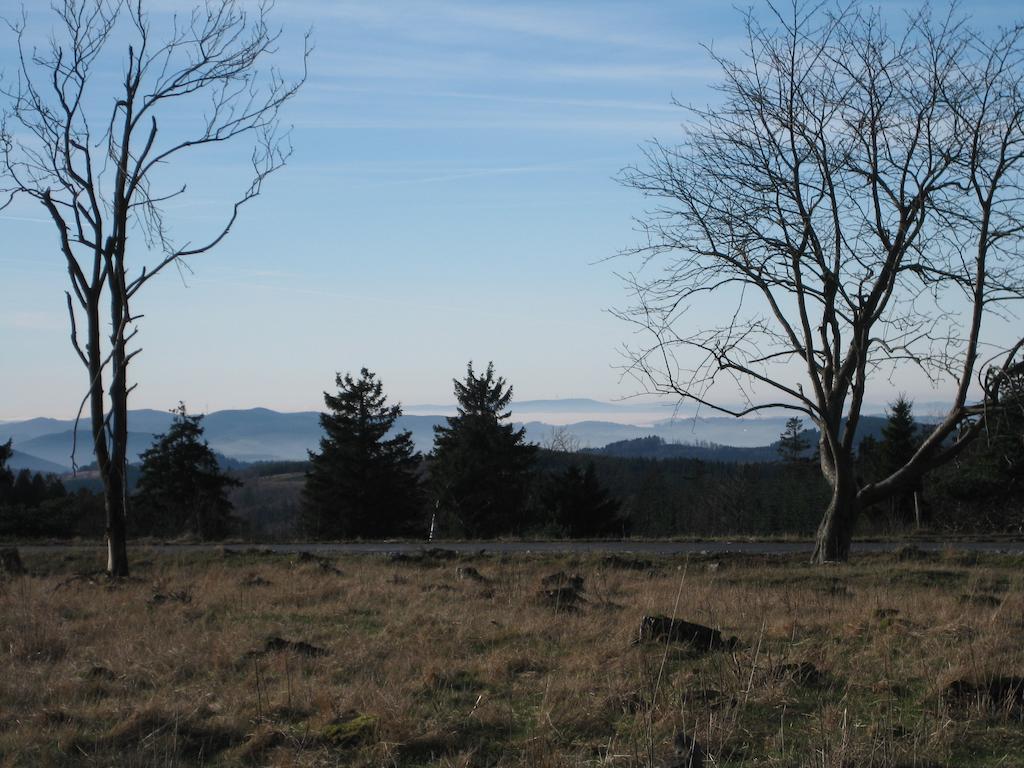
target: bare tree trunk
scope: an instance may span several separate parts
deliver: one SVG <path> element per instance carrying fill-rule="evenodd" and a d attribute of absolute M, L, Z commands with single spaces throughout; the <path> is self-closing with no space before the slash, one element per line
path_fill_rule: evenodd
<path fill-rule="evenodd" d="M 110 578 L 120 579 L 129 575 L 126 541 L 126 508 L 127 394 L 125 374 L 124 346 L 123 333 L 114 332 L 114 350 L 111 356 L 113 371 L 110 387 L 111 411 L 108 417 L 105 411 L 103 376 L 103 362 L 99 354 L 91 351 L 100 349 L 99 295 L 90 296 L 88 332 L 88 358 L 90 375 L 89 406 L 93 447 L 104 490 L 107 548 L 107 571 Z"/>
<path fill-rule="evenodd" d="M 89 374 L 88 403 L 94 452 L 105 492 L 109 574 L 117 579 L 129 573 L 126 553 L 128 364 L 139 349 L 127 349 L 137 330 L 129 305 L 144 285 L 168 266 L 212 250 L 228 236 L 244 205 L 259 195 L 267 178 L 284 165 L 292 150 L 277 116 L 304 81 L 309 44 L 304 47 L 302 75 L 288 82 L 274 66 L 261 66 L 275 53 L 280 33 L 267 23 L 268 3 L 251 10 L 234 0 L 208 0 L 193 9 L 190 21 L 171 23 L 162 42 L 156 41 L 142 3 L 102 2 L 98 0 L 53 0 L 52 9 L 57 16 L 49 45 L 37 50 L 25 37 L 25 18 L 6 24 L 16 37 L 19 72 L 16 84 L 0 83 L 3 140 L 0 144 L 0 171 L 14 183 L 3 191 L 26 195 L 44 204 L 57 229 L 70 283 L 67 299 L 72 345 Z M 244 138 L 252 139 L 250 183 L 227 209 L 225 220 L 202 241 L 172 237 L 162 205 L 186 193 L 189 184 L 155 189 L 152 176 L 178 156 Z M 175 104 L 205 94 L 209 111 L 189 128 Z M 101 304 L 109 300 L 109 346 L 101 345 Z M 146 246 L 128 253 L 129 231 L 139 231 Z M 160 120 L 169 119 L 184 131 L 159 132 Z M 88 336 L 84 347 L 78 340 L 80 326 Z M 126 41 L 126 58 L 115 52 Z M 120 71 L 118 79 L 96 74 Z M 89 124 L 107 126 L 100 135 Z M 103 379 L 109 365 L 109 388 Z"/>
<path fill-rule="evenodd" d="M 108 551 L 107 571 L 110 578 L 123 578 L 129 575 L 126 542 L 126 482 L 125 469 L 126 441 L 119 440 L 115 429 L 114 438 L 108 448 L 102 389 L 98 388 L 90 394 L 93 439 L 99 471 L 103 483 L 106 517 L 106 534 Z M 119 422 L 124 425 L 125 412 L 121 414 L 111 413 L 111 423 Z M 121 401 L 126 405 L 126 396 Z"/>
<path fill-rule="evenodd" d="M 91 427 L 92 444 L 104 490 L 106 518 L 106 534 L 108 551 L 107 566 L 108 575 L 113 578 L 123 578 L 129 574 L 126 545 L 125 485 L 124 464 L 125 447 L 119 447 L 116 439 L 108 444 L 107 422 L 104 405 L 103 362 L 98 351 L 100 347 L 100 324 L 98 316 L 99 295 L 93 295 L 89 297 L 88 316 L 88 338 L 90 385 L 88 396 Z M 117 410 L 116 401 L 121 400 L 125 404 L 127 399 L 114 396 L 118 381 L 123 382 L 123 371 L 119 377 L 116 372 L 110 390 Z M 125 424 L 126 413 L 119 414 L 114 411 L 111 415 L 111 423 Z"/>
<path fill-rule="evenodd" d="M 106 486 L 107 531 L 108 547 L 108 575 L 112 578 L 125 578 L 129 573 L 126 543 L 127 525 L 127 392 L 124 363 L 124 339 L 115 342 L 115 366 L 109 392 L 111 403 L 110 421 L 111 449 Z"/>
<path fill-rule="evenodd" d="M 815 547 L 812 557 L 812 563 L 822 563 L 848 560 L 854 527 L 860 511 L 854 469 L 851 461 L 838 462 L 834 470 L 835 478 L 831 500 L 817 531 Z"/>
<path fill-rule="evenodd" d="M 109 474 L 104 483 L 107 521 L 106 525 L 107 547 L 108 551 L 107 568 L 108 575 L 115 580 L 129 576 L 129 569 L 126 542 L 126 517 L 124 483 L 124 473 L 121 468 L 111 465 Z"/>
<path fill-rule="evenodd" d="M 620 178 L 653 202 L 639 224 L 638 244 L 624 251 L 643 260 L 626 279 L 631 305 L 617 314 L 649 334 L 649 340 L 627 351 L 626 369 L 651 393 L 669 394 L 738 418 L 781 407 L 809 417 L 828 436 L 821 467 L 834 495 L 819 529 L 814 561 L 845 560 L 859 511 L 902 495 L 889 509 L 909 517 L 910 492 L 927 472 L 949 461 L 984 429 L 1008 377 L 1023 369 L 1024 339 L 1005 338 L 989 326 L 1024 296 L 1024 260 L 1019 258 L 1024 232 L 1024 156 L 1022 145 L 1024 26 L 1012 26 L 991 37 L 972 29 L 964 14 L 913 14 L 899 34 L 890 35 L 877 8 L 795 3 L 792 17 L 771 4 L 767 13 L 746 12 L 744 41 L 736 56 L 711 55 L 723 72 L 714 106 L 689 108 L 689 128 L 679 143 L 645 145 L 643 166 L 624 169 Z M 855 449 L 865 396 L 885 372 L 911 363 L 957 385 L 947 416 L 930 430 L 903 466 L 857 489 L 849 456 Z M 967 297 L 962 309 L 951 313 L 943 298 L 950 289 Z M 718 386 L 728 380 L 738 385 L 731 399 L 715 402 Z M 734 304 L 731 311 L 699 315 L 720 298 Z M 982 402 L 967 404 L 976 379 L 985 391 Z M 794 381 L 787 364 L 806 365 L 806 375 Z M 764 387 L 763 399 L 748 399 L 751 391 Z M 846 465 L 833 470 L 831 452 Z M 723 295 L 724 286 L 743 288 Z"/>

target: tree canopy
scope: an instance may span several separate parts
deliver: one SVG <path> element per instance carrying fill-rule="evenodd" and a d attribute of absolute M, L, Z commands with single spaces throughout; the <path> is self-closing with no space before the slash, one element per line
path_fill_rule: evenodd
<path fill-rule="evenodd" d="M 9 439 L 6 443 L 0 445 L 0 504 L 4 503 L 8 498 L 13 487 L 14 479 L 13 475 L 7 464 L 13 454 L 12 440 Z"/>
<path fill-rule="evenodd" d="M 450 531 L 473 537 L 487 537 L 518 530 L 524 522 L 530 473 L 537 447 L 526 442 L 524 428 L 509 423 L 513 389 L 503 378 L 495 375 L 493 363 L 489 363 L 485 372 L 477 376 L 470 361 L 464 381 L 453 380 L 458 415 L 447 418 L 447 424 L 436 426 L 431 476 L 431 482 L 436 502 L 444 527 Z"/>
<path fill-rule="evenodd" d="M 808 417 L 819 431 L 820 467 L 833 492 L 818 533 L 815 560 L 846 559 L 859 510 L 905 488 L 930 469 L 952 459 L 981 430 L 1011 371 L 1020 366 L 1019 329 L 1009 340 L 998 324 L 1011 303 L 1024 297 L 1024 263 L 1019 256 L 1024 232 L 1024 26 L 1014 25 L 983 35 L 955 14 L 933 15 L 928 8 L 908 15 L 902 28 L 893 29 L 881 10 L 853 3 L 833 5 L 797 0 L 786 6 L 768 5 L 767 19 L 745 12 L 741 48 L 734 58 L 711 53 L 721 72 L 719 104 L 693 109 L 681 144 L 650 143 L 642 165 L 624 171 L 623 181 L 656 202 L 640 221 L 643 241 L 629 253 L 642 257 L 642 267 L 627 280 L 634 303 L 619 314 L 642 329 L 649 343 L 629 350 L 628 368 L 644 386 L 738 416 L 770 408 L 789 408 Z M 953 391 L 949 409 L 905 463 L 884 478 L 858 486 L 852 460 L 868 386 L 895 366 L 917 368 L 934 382 L 950 381 Z M 706 309 L 696 321 L 684 315 Z"/>
<path fill-rule="evenodd" d="M 784 430 L 780 435 L 776 448 L 783 460 L 789 463 L 797 463 L 806 458 L 805 454 L 810 446 L 808 439 L 804 436 L 802 429 L 802 420 L 796 417 L 788 418 Z"/>
<path fill-rule="evenodd" d="M 187 260 L 210 251 L 227 237 L 244 205 L 258 196 L 266 179 L 284 165 L 292 149 L 278 119 L 281 108 L 296 94 L 306 75 L 290 82 L 271 64 L 280 36 L 266 17 L 273 3 L 258 3 L 250 8 L 238 0 L 209 0 L 175 13 L 162 28 L 155 28 L 148 3 L 104 0 L 55 0 L 47 5 L 46 44 L 31 45 L 27 11 L 5 22 L 18 57 L 18 76 L 0 81 L 0 172 L 5 176 L 0 191 L 34 200 L 54 227 L 56 259 L 66 268 L 69 284 L 66 296 L 72 348 L 87 371 L 82 383 L 91 426 L 91 445 L 103 483 L 107 516 L 108 574 L 118 579 L 129 574 L 126 546 L 129 364 L 139 351 L 136 342 L 139 294 L 148 282 L 172 265 L 185 269 Z M 191 187 L 174 176 L 183 159 L 204 149 L 249 143 L 252 148 L 240 191 L 223 206 L 215 228 L 186 233 L 181 218 L 174 227 L 174 206 L 181 206 Z"/>
<path fill-rule="evenodd" d="M 227 496 L 228 488 L 240 485 L 238 481 L 222 473 L 215 454 L 203 438 L 202 415 L 189 415 L 182 402 L 173 412 L 174 418 L 167 432 L 157 436 L 152 446 L 142 454 L 141 472 L 135 495 L 135 527 L 139 532 L 162 535 L 190 534 L 201 539 L 220 539 L 228 535 L 234 522 L 232 515 L 233 506 Z"/>
<path fill-rule="evenodd" d="M 323 394 L 328 411 L 321 414 L 320 423 L 324 431 L 319 452 L 310 452 L 311 467 L 303 491 L 302 528 L 311 535 L 323 538 L 384 537 L 406 534 L 416 529 L 423 535 L 427 530 L 417 472 L 420 460 L 408 431 L 393 433 L 396 421 L 402 413 L 400 405 L 388 405 L 382 384 L 375 374 L 364 367 L 356 380 L 349 373 L 336 375 L 337 395 Z"/>
<path fill-rule="evenodd" d="M 561 534 L 569 538 L 583 538 L 622 535 L 625 522 L 619 518 L 622 503 L 613 497 L 598 479 L 595 464 L 591 460 L 582 471 L 577 464 L 572 464 L 562 472 L 549 475 L 542 483 L 540 493 L 540 503 L 552 526 Z"/>

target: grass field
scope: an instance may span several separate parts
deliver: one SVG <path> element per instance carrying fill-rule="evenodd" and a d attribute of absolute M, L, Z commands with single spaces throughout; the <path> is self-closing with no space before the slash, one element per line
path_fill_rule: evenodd
<path fill-rule="evenodd" d="M 173 556 L 139 552 L 132 580 L 116 584 L 80 574 L 96 564 L 95 556 L 37 555 L 24 558 L 31 575 L 0 579 L 0 765 L 565 766 L 670 766 L 685 763 L 672 746 L 680 731 L 697 739 L 707 766 L 1024 766 L 1024 693 L 1014 684 L 1024 672 L 1024 573 L 1020 559 L 915 553 L 857 558 L 850 565 L 815 567 L 787 558 L 612 559 L 524 556 L 390 558 L 364 555 L 334 559 L 260 554 Z M 679 642 L 635 642 L 643 615 L 664 614 L 708 625 L 739 639 L 735 647 L 708 652 Z M 559 571 L 584 577 L 579 601 L 567 589 L 542 592 L 542 579 Z"/>

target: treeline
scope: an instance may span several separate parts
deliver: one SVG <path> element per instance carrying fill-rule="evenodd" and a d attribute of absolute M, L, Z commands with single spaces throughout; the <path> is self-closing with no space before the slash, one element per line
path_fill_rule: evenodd
<path fill-rule="evenodd" d="M 388 404 L 381 381 L 368 370 L 336 377 L 337 393 L 325 395 L 321 442 L 308 461 L 249 465 L 225 473 L 203 437 L 202 420 L 179 405 L 167 434 L 159 435 L 132 474 L 138 478 L 130 505 L 129 528 L 132 536 L 216 538 L 266 535 L 325 539 L 530 536 L 547 537 L 695 536 L 813 534 L 830 494 L 817 463 L 814 434 L 791 418 L 770 455 L 723 461 L 667 456 L 657 437 L 624 442 L 609 451 L 581 452 L 566 432 L 555 433 L 546 448 L 526 443 L 524 430 L 510 424 L 512 389 L 490 366 L 479 375 L 469 364 L 464 379 L 453 381 L 458 413 L 436 429 L 434 447 L 426 456 L 416 452 L 409 433 L 393 431 L 402 407 Z M 983 533 L 1024 532 L 1024 411 L 1004 413 L 949 466 L 864 512 L 861 533 L 914 529 Z M 83 489 L 69 493 L 57 477 L 7 470 L 11 444 L 0 445 L 0 536 L 30 539 L 103 535 L 102 495 Z M 863 484 L 886 476 L 917 451 L 923 429 L 914 422 L 911 403 L 902 397 L 892 405 L 878 438 L 864 438 L 856 457 L 858 478 Z"/>
<path fill-rule="evenodd" d="M 526 442 L 524 430 L 509 423 L 513 388 L 489 366 L 478 375 L 470 362 L 464 379 L 453 381 L 458 414 L 435 428 L 434 448 L 427 457 L 416 454 L 410 432 L 392 432 L 402 407 L 388 404 L 381 381 L 364 367 L 357 379 L 348 374 L 336 377 L 337 394 L 324 394 L 328 411 L 320 416 L 324 434 L 317 452 L 311 453 L 311 466 L 303 489 L 299 525 L 300 533 L 315 538 L 374 538 L 394 536 L 436 536 L 482 538 L 540 532 L 577 537 L 622 535 L 628 528 L 618 503 L 602 486 L 593 467 L 573 463 L 546 472 L 537 468 L 537 447 Z"/>
<path fill-rule="evenodd" d="M 0 538 L 60 538 L 94 534 L 97 530 L 102 531 L 103 501 L 90 491 L 67 492 L 59 476 L 35 472 L 23 468 L 15 474 L 7 465 L 13 453 L 11 440 L 0 446 Z"/>
<path fill-rule="evenodd" d="M 594 473 L 610 494 L 620 501 L 623 527 L 626 532 L 639 537 L 811 534 L 819 522 L 822 508 L 828 499 L 828 490 L 817 468 L 811 465 L 789 466 L 779 462 L 731 463 L 686 459 L 625 458 L 605 456 L 586 456 Z M 542 452 L 539 463 L 542 469 L 557 470 L 579 459 L 570 454 Z"/>
<path fill-rule="evenodd" d="M 652 435 L 646 437 L 623 440 L 610 443 L 600 448 L 583 449 L 583 453 L 630 458 L 684 459 L 698 459 L 723 463 L 738 463 L 771 462 L 779 460 L 776 448 L 772 446 L 742 447 L 726 446 L 706 441 L 697 441 L 693 443 L 666 442 L 661 436 Z"/>
<path fill-rule="evenodd" d="M 772 449 L 740 449 L 723 462 L 692 458 L 628 458 L 631 449 L 664 457 L 669 452 L 649 438 L 616 445 L 613 451 L 579 453 L 569 436 L 556 434 L 549 451 L 525 444 L 524 433 L 508 423 L 512 390 L 490 367 L 480 376 L 469 365 L 465 379 L 454 382 L 458 413 L 435 431 L 435 445 L 429 456 L 416 457 L 408 433 L 391 434 L 401 407 L 387 405 L 381 383 L 365 368 L 358 379 L 338 376 L 338 395 L 325 395 L 329 410 L 322 418 L 325 436 L 304 484 L 298 530 L 305 535 L 335 538 L 422 535 L 485 537 L 505 535 L 594 537 L 624 536 L 813 534 L 830 495 L 818 465 L 816 434 L 792 418 Z M 862 532 L 882 532 L 920 528 L 982 532 L 1021 532 L 1020 473 L 1024 419 L 997 422 L 954 463 L 915 486 L 901 489 L 889 502 L 867 509 L 861 522 Z M 902 397 L 893 403 L 877 437 L 865 438 L 857 455 L 858 480 L 864 484 L 889 475 L 918 450 L 924 430 L 913 419 L 912 404 Z"/>

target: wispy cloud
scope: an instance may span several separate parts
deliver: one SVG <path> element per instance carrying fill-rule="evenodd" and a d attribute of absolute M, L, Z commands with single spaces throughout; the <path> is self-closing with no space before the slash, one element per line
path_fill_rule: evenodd
<path fill-rule="evenodd" d="M 432 89 L 416 89 L 390 88 L 385 91 L 378 87 L 349 85 L 342 82 L 322 80 L 309 83 L 304 93 L 306 102 L 337 103 L 339 94 L 365 95 L 434 100 L 448 99 L 483 103 L 543 106 L 597 110 L 610 110 L 632 112 L 678 113 L 679 108 L 671 103 L 667 97 L 659 101 L 649 101 L 624 99 L 521 95 L 497 92 Z"/>
<path fill-rule="evenodd" d="M 607 118 L 587 118 L 583 116 L 507 116 L 446 118 L 442 117 L 370 117 L 330 117 L 306 116 L 295 119 L 295 126 L 310 129 L 335 130 L 354 130 L 383 129 L 415 132 L 425 130 L 460 130 L 473 129 L 496 133 L 501 132 L 571 132 L 579 135 L 618 134 L 639 141 L 651 136 L 665 136 L 679 130 L 682 120 L 637 120 L 612 116 Z"/>
<path fill-rule="evenodd" d="M 52 224 L 52 220 L 41 217 L 37 217 L 0 214 L 0 220 L 4 220 L 22 222 L 31 223 Z"/>
<path fill-rule="evenodd" d="M 506 311 L 495 304 L 464 303 L 454 300 L 442 303 L 426 301 L 417 298 L 376 295 L 368 292 L 356 293 L 332 290 L 327 288 L 313 287 L 307 284 L 291 284 L 277 279 L 268 281 L 227 279 L 202 279 L 197 277 L 194 285 L 218 286 L 263 291 L 271 295 L 276 294 L 309 297 L 311 303 L 317 298 L 327 299 L 332 303 L 343 302 L 347 305 L 369 304 L 385 307 L 395 312 L 419 312 L 458 317 L 472 316 L 479 318 L 483 317 L 509 321 L 518 328 L 530 326 L 549 330 L 554 327 L 577 328 L 580 322 L 577 318 L 552 321 L 520 313 L 514 302 L 509 302 L 510 309 Z"/>
<path fill-rule="evenodd" d="M 439 80 L 462 82 L 477 81 L 592 82 L 627 82 L 648 83 L 652 81 L 671 82 L 713 79 L 720 75 L 720 70 L 701 55 L 680 63 L 668 63 L 652 60 L 610 62 L 604 58 L 564 61 L 554 57 L 526 62 L 517 51 L 504 55 L 500 51 L 452 50 L 425 52 L 412 50 L 393 55 L 374 53 L 349 52 L 322 54 L 314 65 L 310 88 L 336 88 L 339 81 L 357 82 L 362 79 L 408 81 Z"/>
<path fill-rule="evenodd" d="M 567 65 L 553 64 L 534 69 L 535 74 L 546 79 L 559 80 L 585 80 L 646 82 L 652 80 L 669 82 L 694 79 L 707 80 L 719 77 L 722 71 L 718 68 L 704 64 L 692 66 L 658 65 L 654 64 L 617 64 L 589 63 L 587 64 Z"/>
<path fill-rule="evenodd" d="M 537 173 L 549 173 L 562 172 L 595 162 L 594 160 L 580 160 L 575 162 L 481 168 L 453 170 L 432 175 L 416 176 L 379 182 L 376 186 L 408 185 L 432 183 L 488 177 Z M 602 161 L 610 160 L 605 157 Z"/>
<path fill-rule="evenodd" d="M 326 3 L 313 0 L 281 0 L 277 6 L 290 16 L 321 21 L 328 19 L 349 25 L 387 30 L 390 35 L 436 43 L 474 40 L 486 34 L 593 44 L 603 46 L 642 48 L 648 50 L 658 48 L 678 48 L 678 41 L 652 30 L 650 25 L 637 25 L 634 19 L 643 13 L 633 4 L 591 2 L 583 3 L 533 3 L 461 2 L 450 0 L 411 1 L 391 0 L 385 3 L 370 3 L 353 0 L 341 0 Z"/>

